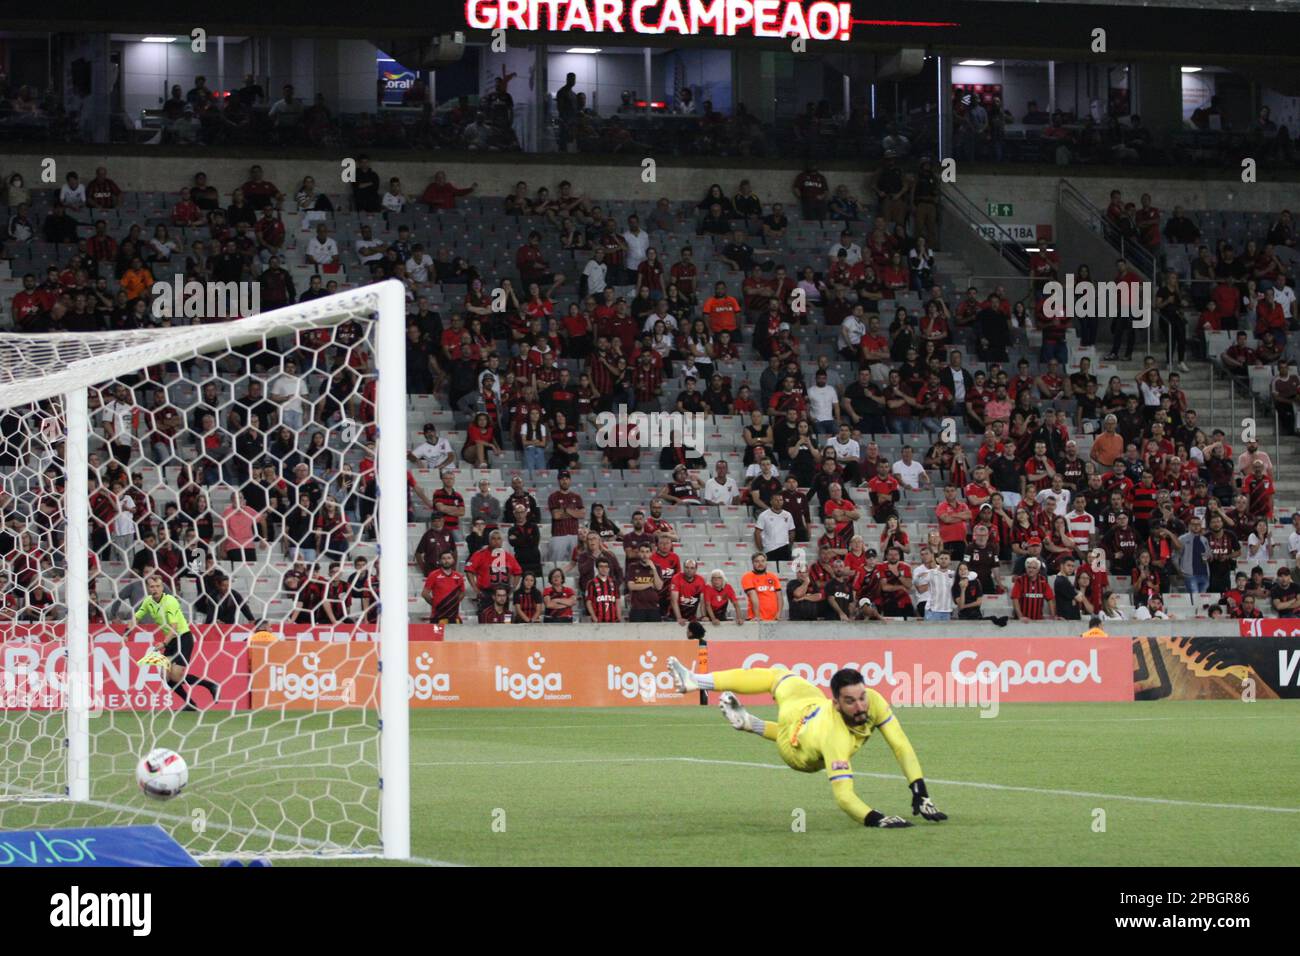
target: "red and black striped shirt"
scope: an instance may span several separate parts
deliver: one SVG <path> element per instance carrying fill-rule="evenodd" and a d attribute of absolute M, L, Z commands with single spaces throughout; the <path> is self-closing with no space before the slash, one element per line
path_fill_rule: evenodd
<path fill-rule="evenodd" d="M 531 621 L 537 608 L 542 602 L 542 595 L 535 587 L 527 590 L 521 588 L 516 591 L 514 597 L 514 605 L 521 615 L 516 619 L 516 623 L 525 623 L 525 619 Z"/>
<path fill-rule="evenodd" d="M 573 606 L 554 609 L 547 609 L 544 613 L 544 620 L 549 622 L 556 621 L 573 621 Z M 574 590 L 566 586 L 558 588 L 549 585 L 545 590 L 544 597 L 555 599 L 574 597 Z"/>
<path fill-rule="evenodd" d="M 1154 485 L 1150 486 L 1137 485 L 1132 491 L 1132 510 L 1134 521 L 1144 521 L 1149 519 L 1156 509 L 1158 489 Z"/>
<path fill-rule="evenodd" d="M 479 610 L 478 615 L 478 624 L 504 624 L 512 622 L 512 617 L 511 610 L 508 606 L 504 609 L 498 609 L 494 604 L 486 606 Z"/>
<path fill-rule="evenodd" d="M 590 608 L 594 610 L 596 623 L 618 623 L 621 619 L 619 609 L 619 586 L 611 576 L 604 578 L 596 577 L 587 585 L 585 596 Z"/>
<path fill-rule="evenodd" d="M 1027 574 L 1017 578 L 1013 587 L 1011 598 L 1017 602 L 1021 619 L 1034 620 L 1043 620 L 1046 601 L 1053 598 L 1053 591 L 1045 575 L 1040 574 L 1032 578 Z"/>
<path fill-rule="evenodd" d="M 464 507 L 464 497 L 456 491 L 443 488 L 439 488 L 432 494 L 432 499 L 435 504 L 439 503 L 454 507 Z M 447 514 L 444 519 L 444 529 L 451 531 L 458 531 L 460 516 Z"/>

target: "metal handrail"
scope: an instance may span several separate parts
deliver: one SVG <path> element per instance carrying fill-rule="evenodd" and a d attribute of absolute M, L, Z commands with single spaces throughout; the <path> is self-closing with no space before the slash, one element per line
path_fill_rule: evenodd
<path fill-rule="evenodd" d="M 1103 238 L 1145 279 L 1154 280 L 1156 262 L 1154 256 L 1144 247 L 1125 238 L 1106 218 L 1103 212 L 1076 187 L 1068 180 L 1063 178 L 1058 181 L 1058 205 L 1072 210 L 1097 234 Z"/>
<path fill-rule="evenodd" d="M 1154 257 L 1144 248 L 1125 239 L 1106 218 L 1103 212 L 1066 178 L 1060 178 L 1057 185 L 1057 205 L 1059 209 L 1071 214 L 1088 229 L 1104 240 L 1147 281 L 1151 282 L 1154 292 Z M 1152 354 L 1152 337 L 1157 318 L 1153 313 L 1151 324 L 1146 328 L 1147 336 L 1146 353 Z M 1167 367 L 1172 372 L 1172 334 L 1168 332 Z M 1118 343 L 1112 343 L 1112 348 L 1118 349 Z"/>
<path fill-rule="evenodd" d="M 993 238 L 986 238 L 980 228 L 973 230 L 1005 260 L 1027 274 L 1029 257 L 1022 243 L 1012 235 L 1006 227 L 992 218 L 954 184 L 946 184 L 940 194 L 941 201 L 949 203 L 960 218 L 976 227 L 984 226 L 993 228 Z M 1010 254 L 1011 250 L 1015 250 L 1015 254 Z"/>

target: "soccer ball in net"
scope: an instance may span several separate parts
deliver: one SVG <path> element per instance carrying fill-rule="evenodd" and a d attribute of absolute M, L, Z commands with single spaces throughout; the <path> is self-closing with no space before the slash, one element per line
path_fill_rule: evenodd
<path fill-rule="evenodd" d="M 184 758 L 175 752 L 164 748 L 155 748 L 139 761 L 136 770 L 136 778 L 141 790 L 148 796 L 163 800 L 172 798 L 181 793 L 188 781 L 188 768 Z"/>

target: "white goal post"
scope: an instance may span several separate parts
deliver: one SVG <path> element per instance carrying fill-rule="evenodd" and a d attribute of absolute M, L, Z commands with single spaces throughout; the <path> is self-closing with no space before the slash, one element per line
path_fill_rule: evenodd
<path fill-rule="evenodd" d="M 302 334 L 356 322 L 366 325 L 373 368 L 374 501 L 369 515 L 377 554 L 371 567 L 378 571 L 376 640 L 378 647 L 377 778 L 367 784 L 366 799 L 376 802 L 377 825 L 379 850 L 368 840 L 363 847 L 368 854 L 403 860 L 411 856 L 408 686 L 407 505 L 407 410 L 405 360 L 406 294 L 400 282 L 389 280 L 251 317 L 218 323 L 94 333 L 0 334 L 0 414 L 14 415 L 14 410 L 62 407 L 63 422 L 44 421 L 26 437 L 41 434 L 52 449 L 47 459 L 57 462 L 56 441 L 63 440 L 63 627 L 67 653 L 66 686 L 62 695 L 64 793 L 32 785 L 30 800 L 113 809 L 112 822 L 132 822 L 137 804 L 101 800 L 96 796 L 91 628 L 91 435 L 94 430 L 88 389 L 123 376 L 134 376 L 167 363 L 183 363 L 223 352 L 232 362 L 261 342 L 262 354 L 273 354 L 276 342 L 302 342 Z M 5 800 L 21 800 L 23 767 L 4 757 L 0 773 L 0 829 L 4 829 Z M 357 846 L 333 845 L 334 824 L 326 822 L 319 835 L 290 846 L 293 853 L 352 852 Z M 312 763 L 300 740 L 272 740 L 264 729 L 257 736 L 244 729 L 250 746 L 270 752 L 295 750 L 304 764 Z M 231 793 L 238 784 L 238 753 L 225 743 Z M 22 737 L 22 730 L 0 733 L 0 744 Z M 329 781 L 321 784 L 324 803 L 334 799 Z M 142 801 L 138 818 L 148 823 L 149 802 Z M 328 439 L 347 442 L 330 425 Z M 0 709 L 0 722 L 17 711 Z M 47 764 L 61 758 L 52 749 Z M 293 733 L 306 734 L 306 722 Z M 303 835 L 302 821 L 291 821 Z M 159 803 L 162 813 L 174 804 Z"/>

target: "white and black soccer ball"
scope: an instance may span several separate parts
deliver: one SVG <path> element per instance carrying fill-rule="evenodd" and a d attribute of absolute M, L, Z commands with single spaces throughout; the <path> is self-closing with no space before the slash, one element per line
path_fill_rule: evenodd
<path fill-rule="evenodd" d="M 139 761 L 136 770 L 136 776 L 139 787 L 148 796 L 162 800 L 174 798 L 182 792 L 188 781 L 188 767 L 183 757 L 174 751 L 163 748 L 155 748 Z"/>

